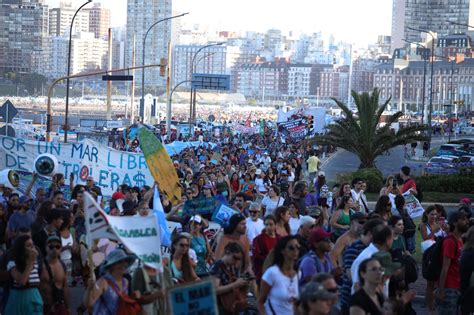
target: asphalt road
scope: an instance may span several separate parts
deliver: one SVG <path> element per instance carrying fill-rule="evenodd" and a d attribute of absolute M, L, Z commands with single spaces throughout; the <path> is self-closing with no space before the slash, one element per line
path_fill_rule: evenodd
<path fill-rule="evenodd" d="M 398 173 L 401 166 L 407 165 L 410 166 L 415 176 L 420 175 L 424 166 L 425 162 L 423 161 L 406 160 L 404 157 L 404 146 L 400 146 L 390 150 L 390 154 L 379 156 L 376 160 L 376 167 L 382 172 L 384 177 L 389 175 Z M 360 165 L 360 161 L 358 157 L 352 153 L 344 150 L 339 149 L 336 153 L 323 163 L 322 169 L 324 170 L 327 180 L 331 181 L 335 181 L 338 173 L 344 173 L 356 171 Z M 431 149 L 435 148 L 447 142 L 447 137 L 443 141 L 442 137 L 432 138 Z M 422 157 L 422 153 L 421 144 L 419 144 L 416 151 L 416 157 Z M 461 138 L 473 138 L 471 135 L 470 137 L 464 136 Z"/>

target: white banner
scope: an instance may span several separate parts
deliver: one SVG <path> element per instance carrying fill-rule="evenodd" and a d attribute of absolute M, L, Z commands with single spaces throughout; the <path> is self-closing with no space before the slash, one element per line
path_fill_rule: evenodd
<path fill-rule="evenodd" d="M 162 264 L 160 230 L 156 220 L 155 216 L 108 216 L 93 199 L 90 194 L 85 193 L 84 197 L 86 213 L 86 229 L 87 237 L 89 242 L 93 240 L 101 238 L 118 239 L 129 251 L 133 253 L 145 264 L 155 269 L 161 273 L 163 269 Z M 110 235 L 112 231 L 114 236 Z"/>
<path fill-rule="evenodd" d="M 404 197 L 405 201 L 405 207 L 409 216 L 413 219 L 422 216 L 424 209 L 418 199 L 412 194 L 408 191 L 401 195 Z M 392 194 L 388 194 L 392 205 L 392 212 L 397 210 L 396 209 L 395 204 L 395 199 L 396 195 Z"/>

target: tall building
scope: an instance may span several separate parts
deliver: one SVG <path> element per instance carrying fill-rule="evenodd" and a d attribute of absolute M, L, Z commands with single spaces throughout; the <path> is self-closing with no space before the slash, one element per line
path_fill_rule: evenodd
<path fill-rule="evenodd" d="M 111 20 L 110 9 L 104 7 L 99 3 L 94 3 L 94 7 L 85 9 L 89 14 L 89 32 L 94 33 L 95 38 L 106 39 L 108 38 L 108 30 L 110 27 Z"/>
<path fill-rule="evenodd" d="M 419 42 L 421 38 L 421 34 L 415 31 L 409 30 L 408 27 L 430 31 L 437 33 L 438 37 L 462 33 L 467 33 L 469 27 L 450 23 L 448 22 L 453 22 L 466 25 L 472 25 L 474 17 L 474 4 L 469 0 L 445 0 L 441 1 L 425 0 L 393 0 L 392 25 L 392 44 L 391 48 L 392 52 L 397 48 L 406 46 L 402 39 L 407 39 L 415 42 Z"/>
<path fill-rule="evenodd" d="M 61 36 L 65 34 L 69 34 L 69 31 L 72 19 L 77 9 L 76 5 L 74 5 L 70 2 L 61 2 L 59 7 L 49 9 L 49 34 L 52 36 Z M 73 29 L 73 33 L 80 32 L 89 32 L 89 12 L 86 10 L 82 10 L 78 12 L 78 13 L 74 21 Z"/>
<path fill-rule="evenodd" d="M 168 17 L 172 15 L 172 0 L 127 0 L 127 15 L 126 66 L 132 66 L 132 54 L 134 38 L 135 36 L 136 48 L 135 54 L 136 56 L 136 65 L 142 65 L 143 40 L 146 32 L 151 25 L 160 20 Z M 158 24 L 152 28 L 147 37 L 144 64 L 159 64 L 161 58 L 168 58 L 168 43 L 171 39 L 171 30 L 172 20 L 168 20 Z M 166 77 L 160 77 L 160 68 L 149 68 L 145 70 L 145 86 L 165 87 Z M 141 84 L 141 70 L 136 72 L 136 82 L 139 88 Z"/>
<path fill-rule="evenodd" d="M 44 5 L 42 0 L 11 0 L 0 2 L 0 75 L 6 72 L 30 73 L 34 72 L 38 72 L 38 67 L 36 55 L 43 50 L 44 37 L 48 35 L 48 7 Z"/>

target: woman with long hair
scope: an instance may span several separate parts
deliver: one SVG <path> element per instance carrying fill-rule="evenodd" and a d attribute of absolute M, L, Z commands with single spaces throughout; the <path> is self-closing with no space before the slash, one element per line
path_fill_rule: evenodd
<path fill-rule="evenodd" d="M 266 215 L 268 215 L 273 214 L 276 208 L 283 205 L 285 201 L 285 200 L 281 195 L 280 197 L 280 192 L 279 188 L 275 185 L 272 185 L 272 186 L 268 188 L 268 192 L 266 196 L 263 198 L 262 203 L 262 212 Z"/>
<path fill-rule="evenodd" d="M 356 293 L 352 295 L 350 303 L 350 315 L 361 315 L 365 314 L 376 315 L 382 315 L 383 309 L 384 298 L 383 294 L 379 292 L 379 287 L 382 283 L 385 270 L 377 259 L 373 258 L 369 258 L 361 262 L 358 272 L 359 276 L 359 280 L 361 287 Z"/>
<path fill-rule="evenodd" d="M 298 283 L 298 271 L 296 263 L 298 259 L 300 246 L 296 236 L 286 236 L 278 241 L 274 249 L 274 259 L 272 265 L 263 274 L 260 288 L 260 292 L 257 306 L 260 314 L 289 315 L 294 313 L 294 303 L 299 296 Z"/>
<path fill-rule="evenodd" d="M 291 234 L 291 230 L 289 225 L 289 221 L 291 217 L 290 212 L 288 207 L 284 206 L 280 206 L 275 210 L 274 215 L 276 219 L 276 233 L 283 237 L 283 236 L 287 236 Z"/>
<path fill-rule="evenodd" d="M 378 214 L 385 222 L 387 222 L 391 215 L 392 204 L 388 195 L 382 195 L 378 199 L 373 212 Z"/>
<path fill-rule="evenodd" d="M 443 228 L 445 224 L 443 217 L 440 217 L 437 208 L 433 205 L 429 205 L 425 210 L 422 216 L 421 222 L 418 228 L 421 234 L 423 241 L 430 239 L 434 241 L 437 236 L 443 236 Z"/>
<path fill-rule="evenodd" d="M 330 225 L 333 230 L 333 235 L 334 239 L 336 239 L 347 231 L 350 227 L 350 216 L 355 212 L 354 209 L 356 205 L 351 196 L 343 196 L 338 206 L 338 208 L 333 215 L 330 220 Z"/>
<path fill-rule="evenodd" d="M 61 249 L 60 260 L 64 263 L 66 267 L 68 283 L 72 282 L 73 255 L 78 254 L 79 249 L 78 242 L 76 238 L 75 229 L 72 227 L 74 223 L 74 217 L 71 211 L 64 211 L 63 216 L 63 223 L 59 230 L 61 241 Z"/>
<path fill-rule="evenodd" d="M 207 262 L 213 259 L 213 255 L 207 238 L 203 232 L 204 222 L 203 218 L 199 215 L 196 215 L 190 218 L 190 227 L 191 241 L 190 246 L 195 252 L 198 260 L 195 271 L 197 275 L 206 275 L 208 272 Z"/>
<path fill-rule="evenodd" d="M 15 239 L 12 248 L 12 260 L 8 261 L 7 265 L 7 269 L 12 279 L 12 284 L 4 312 L 4 314 L 19 315 L 29 314 L 27 315 L 43 314 L 43 301 L 38 288 L 40 284 L 39 264 L 42 261 L 37 259 L 39 254 L 34 245 L 33 241 L 29 235 L 21 235 Z"/>
<path fill-rule="evenodd" d="M 259 285 L 262 275 L 262 271 L 264 262 L 266 258 L 274 247 L 281 236 L 276 233 L 276 218 L 272 215 L 267 215 L 264 219 L 264 223 L 265 227 L 262 231 L 262 233 L 256 237 L 253 241 L 252 248 L 252 264 L 255 276 Z"/>
<path fill-rule="evenodd" d="M 292 235 L 296 235 L 300 226 L 300 216 L 297 203 L 293 201 L 290 201 L 287 206 L 289 210 L 290 214 L 289 227 L 290 225 L 290 234 Z"/>
<path fill-rule="evenodd" d="M 231 191 L 231 185 L 228 178 L 225 176 L 221 169 L 217 169 L 216 180 L 216 190 L 218 195 L 224 196 L 228 201 L 231 194 L 230 189 Z"/>
<path fill-rule="evenodd" d="M 241 191 L 241 186 L 238 174 L 235 172 L 233 173 L 232 173 L 230 181 L 231 194 L 231 198 L 232 198 L 238 193 Z"/>
<path fill-rule="evenodd" d="M 199 280 L 199 278 L 196 274 L 193 267 L 191 259 L 188 253 L 190 246 L 190 238 L 184 234 L 180 234 L 173 239 L 171 249 L 171 262 L 170 267 L 173 279 L 179 283 L 186 283 Z"/>
<path fill-rule="evenodd" d="M 391 175 L 389 175 L 386 180 L 385 184 L 381 189 L 379 193 L 379 196 L 387 196 L 391 193 L 396 189 L 396 183 L 395 176 Z"/>
<path fill-rule="evenodd" d="M 352 196 L 351 191 L 351 187 L 350 183 L 345 182 L 340 185 L 339 190 L 337 194 L 336 201 L 336 208 L 338 207 L 341 201 L 344 196 Z"/>

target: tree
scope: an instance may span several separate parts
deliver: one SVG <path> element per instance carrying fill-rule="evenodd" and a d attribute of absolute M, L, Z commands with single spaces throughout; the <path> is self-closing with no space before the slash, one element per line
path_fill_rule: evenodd
<path fill-rule="evenodd" d="M 371 94 L 366 92 L 359 94 L 352 90 L 352 96 L 357 109 L 357 116 L 342 102 L 333 98 L 338 107 L 344 112 L 345 117 L 326 127 L 327 133 L 323 135 L 314 137 L 313 141 L 319 144 L 327 144 L 342 148 L 357 155 L 360 159 L 361 163 L 359 168 L 374 168 L 376 158 L 380 155 L 392 148 L 417 141 L 426 141 L 428 138 L 425 132 L 427 130 L 425 126 L 416 125 L 405 127 L 400 127 L 398 131 L 394 132 L 392 126 L 404 114 L 400 111 L 388 117 L 384 117 L 385 125 L 380 124 L 382 114 L 390 101 L 390 97 L 386 102 L 379 106 L 379 90 L 375 88 Z"/>

